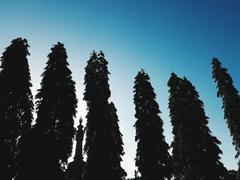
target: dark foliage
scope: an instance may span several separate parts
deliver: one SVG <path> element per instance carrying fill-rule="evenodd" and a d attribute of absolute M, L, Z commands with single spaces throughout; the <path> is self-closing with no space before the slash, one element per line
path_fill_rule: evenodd
<path fill-rule="evenodd" d="M 87 155 L 86 173 L 85 178 L 87 180 L 97 180 L 101 179 L 108 180 L 119 180 L 124 178 L 125 174 L 124 170 L 120 166 L 121 159 L 121 155 L 123 154 L 121 135 L 118 128 L 117 121 L 116 111 L 113 105 L 109 105 L 108 100 L 110 96 L 110 93 L 108 81 L 108 75 L 109 73 L 107 67 L 108 62 L 106 60 L 103 53 L 101 52 L 97 54 L 93 52 L 87 65 L 85 69 L 86 72 L 85 77 L 85 89 L 84 98 L 87 102 L 88 110 L 87 118 L 85 151 Z"/>
<path fill-rule="evenodd" d="M 174 173 L 175 179 L 182 180 L 203 180 L 216 180 L 223 179 L 226 173 L 226 170 L 223 165 L 220 161 L 220 154 L 222 153 L 218 146 L 220 142 L 216 137 L 212 136 L 210 131 L 208 127 L 208 117 L 205 115 L 203 102 L 199 98 L 198 92 L 196 91 L 194 86 L 185 78 L 182 79 L 178 77 L 173 73 L 168 83 L 170 95 L 169 100 L 169 105 L 171 121 L 173 128 L 174 139 L 172 145 L 173 151 Z"/>
<path fill-rule="evenodd" d="M 82 119 L 80 119 L 80 122 L 77 130 L 76 137 L 76 148 L 75 152 L 74 161 L 70 163 L 69 162 L 68 168 L 66 172 L 67 179 L 70 180 L 81 180 L 83 179 L 83 175 L 85 168 L 85 162 L 83 160 L 82 145 L 84 134 L 84 132 L 82 124 Z"/>
<path fill-rule="evenodd" d="M 83 142 L 84 132 L 81 119 L 76 134 L 76 145 L 74 161 L 68 164 L 68 169 L 64 172 L 72 150 L 72 141 L 75 133 L 74 124 L 74 118 L 76 113 L 77 101 L 75 91 L 75 83 L 72 79 L 72 74 L 68 66 L 66 49 L 62 43 L 58 43 L 51 49 L 46 66 L 42 75 L 41 87 L 36 96 L 36 110 L 37 116 L 35 125 L 32 126 L 33 117 L 32 113 L 34 108 L 31 90 L 31 81 L 28 63 L 28 43 L 26 39 L 18 38 L 12 41 L 10 46 L 6 48 L 1 57 L 0 90 L 0 180 L 124 180 L 127 174 L 121 166 L 122 158 L 124 154 L 122 135 L 120 131 L 117 110 L 113 102 L 108 102 L 111 95 L 108 80 L 108 63 L 103 53 L 93 52 L 86 66 L 84 99 L 87 103 L 87 109 L 86 140 L 84 150 L 87 156 L 87 163 L 83 159 Z M 170 180 L 173 174 L 175 180 L 234 180 L 239 179 L 240 171 L 227 170 L 220 161 L 220 156 L 222 152 L 219 147 L 220 141 L 212 134 L 208 127 L 208 118 L 205 114 L 203 102 L 199 99 L 199 95 L 190 81 L 185 78 L 180 78 L 173 73 L 168 82 L 170 96 L 169 101 L 170 116 L 173 129 L 172 158 L 169 153 L 169 147 L 165 140 L 163 128 L 163 121 L 160 116 L 160 112 L 156 97 L 148 75 L 142 69 L 135 78 L 134 89 L 135 116 L 137 120 L 134 126 L 136 130 L 135 140 L 137 144 L 136 163 L 137 169 L 134 180 Z M 224 113 L 237 153 L 236 158 L 240 155 L 240 124 L 238 120 L 240 116 L 240 97 L 226 68 L 223 68 L 217 58 L 213 58 L 212 63 L 213 77 L 217 85 L 217 96 L 222 98 Z"/>
<path fill-rule="evenodd" d="M 30 75 L 28 62 L 27 57 L 29 54 L 28 49 L 29 45 L 26 39 L 18 38 L 12 41 L 10 46 L 6 48 L 6 49 L 1 58 L 1 63 L 0 84 L 1 82 L 0 91 L 0 157 L 1 161 L 0 166 L 0 179 L 8 180 L 15 176 L 16 171 L 17 159 L 16 159 L 19 152 L 19 143 L 23 134 L 31 128 L 31 123 L 33 118 L 32 113 L 33 109 L 32 94 L 30 88 L 32 85 L 30 81 Z"/>
<path fill-rule="evenodd" d="M 238 172 L 234 170 L 229 170 L 225 178 L 223 179 L 226 180 L 237 180 L 238 178 L 237 179 L 238 175 Z"/>
<path fill-rule="evenodd" d="M 236 158 L 237 157 L 238 157 L 240 153 L 240 101 L 240 97 L 239 97 L 237 89 L 234 87 L 232 78 L 231 77 L 228 73 L 226 68 L 222 67 L 221 63 L 219 62 L 217 58 L 213 58 L 212 62 L 213 76 L 214 79 L 217 84 L 217 96 L 222 98 L 224 113 L 224 118 L 226 119 L 231 135 L 233 138 L 233 143 L 237 152 Z"/>
<path fill-rule="evenodd" d="M 118 123 L 119 121 L 117 114 L 117 110 L 113 102 L 112 101 L 109 105 L 109 116 L 110 114 L 109 120 L 110 120 L 109 124 L 109 128 L 108 128 L 110 132 L 108 133 L 110 134 L 109 141 L 109 146 L 111 149 L 112 167 L 112 172 L 113 176 L 112 179 L 117 180 L 121 180 L 127 175 L 123 168 L 121 167 L 122 157 L 124 154 L 123 143 L 122 139 L 122 135 L 120 131 Z"/>
<path fill-rule="evenodd" d="M 60 180 L 64 178 L 62 168 L 67 162 L 72 150 L 72 141 L 74 134 L 74 118 L 76 111 L 77 101 L 75 93 L 75 84 L 71 76 L 71 72 L 68 66 L 66 50 L 63 44 L 58 43 L 50 50 L 52 51 L 48 56 L 49 59 L 47 65 L 43 74 L 42 73 L 43 78 L 41 84 L 41 88 L 36 96 L 37 116 L 36 123 L 23 145 L 24 152 L 21 157 L 22 163 L 21 170 L 18 179 L 24 180 L 29 179 L 43 179 L 48 180 L 56 179 Z"/>
<path fill-rule="evenodd" d="M 168 151 L 169 147 L 165 140 L 163 133 L 163 122 L 159 115 L 160 112 L 159 107 L 156 101 L 156 95 L 152 86 L 151 85 L 149 76 L 142 69 L 135 78 L 134 93 L 134 100 L 136 113 L 135 116 L 137 120 L 135 124 L 136 132 L 137 149 L 136 160 L 136 165 L 141 175 L 140 179 L 145 180 L 159 180 L 170 179 L 172 175 L 171 160 L 170 155 Z"/>
<path fill-rule="evenodd" d="M 40 133 L 40 129 L 34 128 L 32 130 L 27 133 L 24 134 L 23 143 L 22 141 L 21 147 L 22 151 L 19 158 L 20 165 L 18 171 L 18 173 L 15 179 L 16 180 L 32 180 L 30 179 L 39 180 L 44 180 L 42 179 L 48 180 L 57 179 L 61 180 L 65 177 L 58 163 L 55 161 L 51 159 L 46 160 L 46 156 L 48 159 L 50 155 L 47 154 L 46 149 L 49 143 L 47 145 L 47 142 L 51 139 L 41 132 Z"/>

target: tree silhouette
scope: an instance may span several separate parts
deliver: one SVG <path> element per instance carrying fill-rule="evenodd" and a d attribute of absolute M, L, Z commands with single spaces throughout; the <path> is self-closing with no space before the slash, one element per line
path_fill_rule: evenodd
<path fill-rule="evenodd" d="M 233 139 L 233 145 L 234 145 L 237 152 L 236 158 L 237 157 L 238 157 L 240 153 L 240 123 L 239 119 L 240 115 L 240 98 L 237 89 L 234 87 L 232 78 L 231 77 L 226 68 L 223 68 L 221 64 L 218 60 L 217 58 L 213 58 L 212 61 L 212 67 L 213 79 L 214 77 L 216 84 L 217 82 L 217 87 L 218 91 L 217 92 L 217 96 L 222 98 L 224 113 L 224 118 L 225 118 L 232 137 Z"/>
<path fill-rule="evenodd" d="M 19 38 L 12 40 L 11 45 L 7 47 L 1 58 L 1 63 L 0 84 L 1 82 L 0 91 L 0 157 L 1 161 L 0 166 L 0 179 L 8 180 L 14 177 L 16 172 L 16 167 L 17 161 L 16 157 L 19 152 L 18 143 L 22 135 L 31 128 L 31 123 L 33 118 L 32 113 L 33 109 L 32 94 L 30 88 L 32 86 L 31 81 L 29 68 L 27 56 L 29 55 L 28 47 L 29 47 L 27 40 L 22 38 Z"/>
<path fill-rule="evenodd" d="M 83 160 L 82 145 L 84 134 L 84 132 L 82 124 L 82 119 L 80 119 L 80 120 L 76 135 L 76 148 L 75 152 L 74 161 L 70 163 L 69 163 L 67 171 L 66 170 L 67 179 L 72 180 L 81 180 L 83 179 L 83 175 L 85 168 L 85 162 Z"/>
<path fill-rule="evenodd" d="M 109 105 L 109 115 L 110 115 L 109 119 L 110 119 L 109 127 L 110 133 L 109 131 L 110 137 L 109 147 L 111 148 L 112 160 L 112 170 L 113 175 L 112 179 L 116 180 L 120 180 L 124 179 L 127 174 L 126 174 L 125 170 L 121 167 L 122 155 L 124 155 L 123 143 L 122 139 L 122 135 L 120 131 L 118 123 L 119 121 L 117 114 L 117 110 L 113 102 L 112 101 Z"/>
<path fill-rule="evenodd" d="M 173 128 L 174 139 L 172 144 L 173 150 L 174 173 L 175 179 L 181 180 L 183 179 L 208 180 L 223 179 L 226 173 L 226 170 L 223 165 L 220 161 L 220 156 L 219 156 L 222 152 L 219 148 L 220 141 L 215 137 L 211 135 L 211 132 L 208 127 L 208 117 L 205 115 L 203 102 L 199 98 L 198 92 L 196 91 L 194 86 L 185 78 L 182 79 L 178 77 L 173 73 L 168 83 L 170 95 L 169 99 L 169 103 L 170 115 Z"/>
<path fill-rule="evenodd" d="M 171 160 L 170 154 L 168 152 L 169 147 L 165 140 L 163 133 L 163 122 L 159 115 L 160 112 L 159 107 L 156 101 L 156 95 L 152 86 L 151 85 L 149 76 L 142 69 L 135 78 L 134 93 L 134 100 L 136 113 L 135 116 L 137 120 L 135 124 L 136 132 L 137 149 L 136 160 L 136 165 L 141 175 L 140 179 L 145 180 L 159 180 L 170 179 L 172 175 Z"/>
<path fill-rule="evenodd" d="M 41 87 L 36 95 L 37 117 L 33 130 L 28 134 L 30 134 L 23 144 L 27 145 L 22 147 L 30 154 L 23 153 L 21 158 L 23 167 L 22 169 L 28 172 L 21 171 L 19 175 L 19 179 L 43 179 L 48 180 L 56 179 L 60 180 L 64 178 L 62 168 L 67 162 L 72 150 L 72 141 L 74 134 L 74 118 L 76 111 L 77 101 L 75 93 L 75 84 L 71 76 L 71 72 L 68 66 L 66 50 L 62 43 L 58 43 L 50 50 L 52 51 L 48 56 L 49 59 L 47 65 L 43 74 L 42 73 L 43 78 L 41 83 Z M 28 168 L 24 167 L 28 164 Z"/>
<path fill-rule="evenodd" d="M 110 96 L 110 93 L 108 81 L 108 76 L 109 72 L 107 66 L 108 63 L 105 58 L 103 53 L 101 52 L 97 55 L 94 51 L 91 56 L 85 69 L 86 72 L 85 77 L 85 89 L 84 98 L 87 102 L 88 109 L 86 131 L 86 141 L 84 149 L 87 155 L 87 159 L 85 180 L 96 180 L 100 179 L 109 180 L 114 180 L 123 179 L 125 174 L 120 166 L 121 156 L 123 152 L 121 139 L 120 141 L 121 135 L 117 133 L 119 132 L 116 120 L 115 110 L 112 105 L 109 106 L 108 100 Z M 111 108 L 113 110 L 110 112 Z M 114 119 L 116 121 L 113 123 Z"/>

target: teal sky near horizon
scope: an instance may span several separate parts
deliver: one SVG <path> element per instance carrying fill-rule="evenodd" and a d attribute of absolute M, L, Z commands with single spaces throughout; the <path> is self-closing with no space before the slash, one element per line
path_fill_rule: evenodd
<path fill-rule="evenodd" d="M 195 86 L 204 102 L 206 114 L 209 118 L 209 127 L 214 135 L 222 142 L 220 147 L 223 152 L 221 156 L 223 164 L 229 169 L 237 169 L 237 162 L 234 158 L 236 153 L 233 146 L 231 137 L 223 116 L 221 100 L 216 97 L 216 87 L 211 74 L 211 60 L 213 56 L 217 57 L 229 71 L 234 81 L 235 86 L 240 89 L 239 79 L 240 71 L 239 59 L 240 55 L 240 20 L 240 1 L 236 0 L 180 0 L 140 0 L 123 0 L 119 1 L 113 0 L 91 0 L 87 1 L 79 0 L 0 0 L 0 52 L 2 53 L 13 38 L 22 37 L 27 39 L 31 47 L 29 49 L 30 53 L 29 60 L 33 86 L 33 95 L 40 86 L 41 77 L 51 46 L 59 41 L 65 44 L 67 50 L 70 67 L 73 73 L 73 78 L 76 82 L 77 95 L 79 100 L 76 123 L 81 115 L 85 119 L 86 111 L 86 105 L 83 99 L 84 84 L 83 86 L 84 68 L 92 50 L 103 50 L 109 63 L 111 96 L 110 100 L 115 103 L 120 121 L 120 128 L 123 135 L 125 153 L 122 164 L 130 178 L 134 175 L 135 168 L 134 163 L 136 145 L 134 141 L 135 133 L 134 125 L 133 82 L 137 73 L 142 67 L 149 74 L 162 112 L 161 116 L 164 122 L 164 133 L 169 144 L 172 140 L 172 129 L 169 117 L 168 104 L 168 91 L 167 82 L 172 71 L 181 76 L 186 76 Z"/>

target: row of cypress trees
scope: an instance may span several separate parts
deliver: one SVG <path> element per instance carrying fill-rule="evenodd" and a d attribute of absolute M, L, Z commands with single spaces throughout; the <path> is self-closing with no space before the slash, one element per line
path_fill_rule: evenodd
<path fill-rule="evenodd" d="M 11 45 L 7 47 L 1 58 L 2 63 L 0 77 L 1 86 L 0 91 L 0 100 L 1 154 L 1 168 L 0 179 L 7 180 L 14 178 L 18 180 L 29 179 L 60 179 L 64 176 L 61 167 L 66 164 L 71 153 L 72 149 L 72 139 L 74 135 L 74 117 L 76 113 L 77 101 L 75 93 L 75 84 L 71 76 L 71 72 L 68 66 L 66 50 L 62 44 L 58 43 L 51 49 L 51 53 L 48 56 L 48 61 L 43 73 L 42 78 L 41 86 L 36 96 L 36 111 L 37 117 L 33 126 L 33 113 L 34 107 L 33 102 L 33 98 L 30 87 L 31 87 L 29 67 L 27 62 L 28 50 L 29 45 L 26 39 L 18 38 L 12 41 Z"/>
<path fill-rule="evenodd" d="M 74 127 L 74 120 L 76 113 L 77 102 L 75 86 L 68 64 L 66 50 L 61 42 L 52 47 L 48 59 L 47 64 L 42 75 L 41 87 L 35 97 L 36 119 L 33 119 L 34 105 L 31 90 L 31 81 L 27 57 L 29 54 L 28 49 L 29 45 L 26 39 L 18 38 L 12 41 L 10 46 L 6 48 L 1 58 L 0 91 L 0 180 L 44 180 L 67 180 L 124 180 L 127 174 L 121 166 L 122 158 L 124 154 L 122 135 L 119 129 L 117 111 L 113 102 L 108 101 L 111 95 L 108 79 L 108 63 L 102 51 L 92 53 L 85 69 L 84 86 L 85 84 L 84 99 L 87 103 L 87 123 L 84 129 L 81 119 L 76 133 Z M 134 97 L 136 124 L 135 122 L 137 148 L 136 159 L 139 175 L 136 179 L 147 180 L 169 180 L 173 177 L 177 180 L 217 180 L 222 179 L 231 180 L 226 169 L 220 160 L 221 151 L 219 147 L 220 142 L 211 132 L 208 127 L 208 118 L 205 114 L 203 102 L 199 99 L 199 95 L 195 88 L 187 78 L 181 78 L 172 73 L 168 82 L 169 92 L 169 108 L 174 137 L 171 147 L 166 143 L 163 130 L 163 121 L 160 116 L 160 110 L 156 99 L 156 95 L 150 81 L 149 75 L 142 70 L 135 76 L 134 89 Z M 240 152 L 240 124 L 237 119 L 240 115 L 240 101 L 238 93 L 229 74 L 217 59 L 213 57 L 213 77 L 216 81 L 218 90 L 217 95 L 222 97 L 225 118 L 229 127 L 238 156 Z M 74 161 L 68 164 L 68 160 L 72 151 L 72 141 L 75 134 L 77 143 Z M 86 163 L 83 159 L 82 148 L 87 156 Z M 84 132 L 86 136 L 86 141 L 83 149 Z"/>
<path fill-rule="evenodd" d="M 232 171 L 228 172 L 220 160 L 220 156 L 222 152 L 219 147 L 221 143 L 211 132 L 208 126 L 208 118 L 205 113 L 203 103 L 200 99 L 198 93 L 193 85 L 186 77 L 180 78 L 176 74 L 172 73 L 167 85 L 169 88 L 169 103 L 170 117 L 173 129 L 172 132 L 174 136 L 173 141 L 169 147 L 165 140 L 163 133 L 163 122 L 159 115 L 160 111 L 156 100 L 156 95 L 150 81 L 149 75 L 142 70 L 137 75 L 135 79 L 134 92 L 134 100 L 137 120 L 135 124 L 136 130 L 137 151 L 136 160 L 136 165 L 140 173 L 140 179 L 145 180 L 154 179 L 162 180 L 169 179 L 173 176 L 175 180 L 229 180 L 233 180 L 240 179 L 239 174 Z M 235 158 L 239 157 L 240 151 L 240 97 L 236 88 L 234 87 L 232 78 L 226 70 L 215 56 L 212 60 L 212 74 L 217 86 L 217 96 L 222 97 L 224 115 L 230 131 L 237 154 Z M 172 156 L 169 155 L 169 148 L 172 148 Z"/>

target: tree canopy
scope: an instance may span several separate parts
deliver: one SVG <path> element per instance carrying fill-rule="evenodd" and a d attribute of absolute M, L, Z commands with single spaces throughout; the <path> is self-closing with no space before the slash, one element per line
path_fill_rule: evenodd
<path fill-rule="evenodd" d="M 155 180 L 159 180 L 170 179 L 172 175 L 171 159 L 170 155 L 168 151 L 169 147 L 165 140 L 163 133 L 163 122 L 159 115 L 160 113 L 159 107 L 156 101 L 156 95 L 152 86 L 151 85 L 149 76 L 142 69 L 135 78 L 134 90 L 135 116 L 137 120 L 135 124 L 136 131 L 136 135 L 135 139 L 137 143 L 136 165 L 141 175 L 141 180 L 148 180 L 150 179 Z"/>
<path fill-rule="evenodd" d="M 205 115 L 203 102 L 199 99 L 199 95 L 195 88 L 190 81 L 185 78 L 179 78 L 176 74 L 172 73 L 168 83 L 170 96 L 169 97 L 169 105 L 171 121 L 173 128 L 174 139 L 172 143 L 173 152 L 174 172 L 174 176 L 176 180 L 183 180 L 194 179 L 199 180 L 203 179 L 207 180 L 218 179 L 223 179 L 226 173 L 226 170 L 220 160 L 220 155 L 222 152 L 219 147 L 220 142 L 215 136 L 211 135 L 211 132 L 208 127 L 208 117 Z"/>
<path fill-rule="evenodd" d="M 33 113 L 33 99 L 31 91 L 31 82 L 30 73 L 27 56 L 30 54 L 28 50 L 29 46 L 27 40 L 22 38 L 18 38 L 11 41 L 11 45 L 7 47 L 1 58 L 0 87 L 0 153 L 0 157 L 1 161 L 0 166 L 0 179 L 5 179 L 7 180 L 12 178 L 15 176 L 17 163 L 17 157 L 19 153 L 19 141 L 24 133 L 30 129 L 33 118 L 32 111 Z"/>

